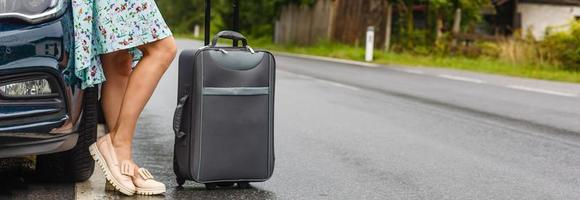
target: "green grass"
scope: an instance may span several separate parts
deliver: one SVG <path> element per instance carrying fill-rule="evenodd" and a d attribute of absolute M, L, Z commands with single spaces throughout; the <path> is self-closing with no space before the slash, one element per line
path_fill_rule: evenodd
<path fill-rule="evenodd" d="M 448 68 L 487 73 L 547 80 L 577 83 L 580 83 L 580 72 L 563 70 L 556 66 L 528 63 L 512 63 L 501 60 L 489 58 L 470 58 L 459 56 L 433 56 L 417 55 L 406 53 L 399 53 L 385 52 L 378 50 L 375 53 L 375 63 L 384 64 L 392 64 L 406 66 L 414 66 L 429 67 Z M 360 47 L 358 48 L 347 45 L 330 42 L 322 42 L 316 45 L 310 46 L 286 45 L 273 44 L 270 39 L 262 38 L 260 39 L 250 39 L 250 45 L 255 48 L 266 49 L 277 52 L 282 52 L 320 56 L 360 61 L 364 61 L 364 48 Z M 189 35 L 177 35 L 177 37 L 196 39 Z"/>
<path fill-rule="evenodd" d="M 462 70 L 504 75 L 529 78 L 567 82 L 580 83 L 580 72 L 566 71 L 554 66 L 530 64 L 517 64 L 495 59 L 487 58 L 446 57 L 432 56 L 420 56 L 408 54 L 382 53 L 375 62 L 383 64 L 397 64 L 413 66 L 440 67 L 458 69 Z"/>

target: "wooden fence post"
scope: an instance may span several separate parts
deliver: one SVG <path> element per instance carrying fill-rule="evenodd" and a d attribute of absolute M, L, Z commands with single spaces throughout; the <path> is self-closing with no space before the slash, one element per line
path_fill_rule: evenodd
<path fill-rule="evenodd" d="M 384 50 L 389 52 L 391 40 L 392 24 L 392 5 L 388 0 L 387 2 L 387 19 L 385 31 L 385 39 Z"/>
<path fill-rule="evenodd" d="M 329 21 L 327 31 L 327 40 L 331 40 L 335 39 L 333 37 L 335 26 L 336 11 L 340 0 L 337 0 L 333 1 L 329 1 L 330 5 Z"/>
<path fill-rule="evenodd" d="M 462 13 L 461 9 L 459 8 L 458 7 L 455 13 L 454 21 L 452 29 L 452 33 L 454 38 L 452 42 L 452 45 L 455 46 L 457 45 L 457 36 L 460 32 L 461 23 Z"/>

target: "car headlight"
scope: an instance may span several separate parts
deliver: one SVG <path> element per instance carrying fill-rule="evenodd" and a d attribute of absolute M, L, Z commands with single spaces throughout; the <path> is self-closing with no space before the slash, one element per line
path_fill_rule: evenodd
<path fill-rule="evenodd" d="M 63 13 L 65 9 L 65 0 L 0 0 L 0 18 L 14 18 L 23 20 L 32 23 L 36 23 L 44 21 L 50 19 Z"/>
<path fill-rule="evenodd" d="M 44 96 L 50 96 L 54 95 L 47 79 L 37 79 L 35 80 L 26 80 L 18 82 L 14 82 L 0 85 L 0 95 L 4 97 L 13 98 L 39 97 Z"/>

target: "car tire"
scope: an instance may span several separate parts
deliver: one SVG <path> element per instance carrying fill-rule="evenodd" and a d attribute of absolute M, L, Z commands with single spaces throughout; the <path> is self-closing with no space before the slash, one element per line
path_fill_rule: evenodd
<path fill-rule="evenodd" d="M 78 132 L 79 134 L 78 140 L 76 145 L 73 149 L 63 152 L 53 154 L 43 155 L 37 157 L 36 167 L 37 177 L 42 180 L 49 181 L 80 182 L 89 179 L 93 173 L 94 169 L 95 163 L 90 154 L 88 147 L 96 141 L 97 135 L 98 107 L 97 109 L 98 95 L 98 88 L 95 87 L 85 89 L 83 100 L 83 111 Z"/>

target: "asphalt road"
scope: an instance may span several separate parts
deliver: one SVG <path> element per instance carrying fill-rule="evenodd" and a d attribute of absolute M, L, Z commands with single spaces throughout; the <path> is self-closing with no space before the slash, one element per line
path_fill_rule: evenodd
<path fill-rule="evenodd" d="M 201 185 L 188 182 L 184 188 L 177 188 L 172 169 L 173 134 L 171 128 L 173 111 L 176 99 L 177 73 L 176 61 L 163 79 L 141 118 L 135 140 L 135 160 L 148 169 L 159 179 L 169 185 L 166 196 L 147 197 L 147 199 L 461 199 L 580 199 L 580 101 L 578 85 L 555 83 L 442 70 L 363 66 L 278 55 L 276 110 L 276 166 L 273 178 L 266 182 L 253 184 L 254 189 L 206 191 Z M 143 196 L 124 197 L 116 193 L 105 191 L 99 172 L 87 183 L 56 185 L 35 182 L 29 189 L 14 190 L 12 197 L 30 198 L 33 193 L 39 196 L 50 195 L 74 196 L 78 199 L 139 199 Z M 198 42 L 179 40 L 180 49 L 200 47 Z"/>

